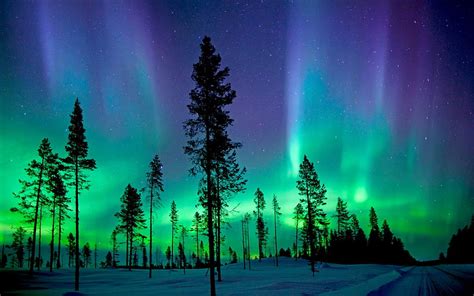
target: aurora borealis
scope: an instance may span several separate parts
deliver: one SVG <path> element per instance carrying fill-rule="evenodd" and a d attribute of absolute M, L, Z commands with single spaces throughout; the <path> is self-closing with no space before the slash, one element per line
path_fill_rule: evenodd
<path fill-rule="evenodd" d="M 143 188 L 148 164 L 156 152 L 163 161 L 165 191 L 162 197 L 163 207 L 157 211 L 154 241 L 164 248 L 170 238 L 169 209 L 172 200 L 176 200 L 180 224 L 190 226 L 196 203 L 197 179 L 189 176 L 190 163 L 183 152 L 185 138 L 182 123 L 187 117 L 188 94 L 193 85 L 190 75 L 199 55 L 199 44 L 204 35 L 209 35 L 230 72 L 229 80 L 238 94 L 230 110 L 234 121 L 232 138 L 243 143 L 238 162 L 247 168 L 248 190 L 232 198 L 231 207 L 239 211 L 229 216 L 228 245 L 239 243 L 239 223 L 242 215 L 253 210 L 253 193 L 260 186 L 269 204 L 273 194 L 277 195 L 282 206 L 280 245 L 286 248 L 293 242 L 293 209 L 298 200 L 295 184 L 298 167 L 305 154 L 314 162 L 321 181 L 328 187 L 326 213 L 333 215 L 338 195 L 348 202 L 349 211 L 357 214 L 366 233 L 370 206 L 376 209 L 380 222 L 387 218 L 393 232 L 403 240 L 408 250 L 418 259 L 433 259 L 446 250 L 451 234 L 469 222 L 474 209 L 474 133 L 473 8 L 467 5 L 426 3 L 419 1 L 269 1 L 242 3 L 220 2 L 142 1 L 0 1 L 0 243 L 11 241 L 12 226 L 20 225 L 22 218 L 8 210 L 17 203 L 11 194 L 19 189 L 18 178 L 25 178 L 24 167 L 33 159 L 42 138 L 48 137 L 55 151 L 64 156 L 70 115 L 76 96 L 82 103 L 90 156 L 96 160 L 98 169 L 90 174 L 91 188 L 81 196 L 81 243 L 89 242 L 108 247 L 125 185 Z M 72 224 L 66 224 L 66 233 L 72 232 Z"/>

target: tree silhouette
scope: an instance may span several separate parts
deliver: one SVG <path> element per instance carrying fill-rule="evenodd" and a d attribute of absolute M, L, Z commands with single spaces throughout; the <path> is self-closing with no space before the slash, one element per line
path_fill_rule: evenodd
<path fill-rule="evenodd" d="M 40 160 L 33 160 L 30 162 L 25 170 L 30 181 L 23 180 L 19 180 L 22 187 L 18 194 L 14 194 L 14 197 L 19 199 L 18 205 L 19 206 L 11 209 L 12 212 L 18 212 L 24 216 L 26 223 L 33 223 L 33 236 L 31 258 L 30 256 L 29 274 L 33 273 L 34 264 L 36 256 L 36 242 L 38 223 L 41 208 L 45 197 L 43 191 L 45 182 L 47 179 L 47 173 L 50 163 L 54 162 L 58 155 L 53 153 L 48 139 L 44 138 L 39 146 L 38 153 Z M 41 249 L 39 245 L 39 250 Z"/>
<path fill-rule="evenodd" d="M 75 255 L 75 248 L 76 244 L 75 239 L 72 233 L 69 233 L 68 238 L 67 236 L 68 242 L 67 246 L 68 252 L 68 259 L 69 259 L 68 263 L 68 267 L 71 267 L 72 262 L 74 261 Z"/>
<path fill-rule="evenodd" d="M 447 252 L 446 260 L 451 263 L 474 263 L 474 252 L 472 251 L 474 248 L 474 215 L 473 215 L 469 226 L 467 225 L 461 229 L 458 229 L 457 233 L 453 235 L 449 243 L 449 246 Z"/>
<path fill-rule="evenodd" d="M 380 229 L 378 225 L 378 218 L 374 208 L 372 207 L 371 207 L 369 215 L 370 227 L 370 232 L 368 242 L 368 253 L 370 256 L 370 260 L 373 262 L 379 262 L 381 257 L 380 251 L 381 243 L 381 236 Z"/>
<path fill-rule="evenodd" d="M 176 233 L 178 225 L 177 226 L 178 218 L 178 210 L 177 210 L 175 201 L 172 201 L 170 215 L 169 214 L 171 225 L 172 230 L 171 243 L 171 257 L 172 261 L 171 268 L 174 268 L 175 264 L 174 259 L 174 240 Z"/>
<path fill-rule="evenodd" d="M 91 258 L 91 251 L 89 243 L 87 242 L 83 247 L 82 254 L 85 268 L 87 268 L 89 265 L 91 261 L 90 256 Z"/>
<path fill-rule="evenodd" d="M 192 76 L 195 86 L 190 93 L 191 102 L 187 106 L 192 118 L 185 121 L 184 126 L 188 140 L 185 149 L 185 153 L 190 156 L 193 166 L 190 171 L 192 175 L 202 172 L 205 177 L 205 198 L 202 203 L 207 212 L 210 266 L 210 295 L 216 295 L 214 270 L 215 246 L 213 227 L 214 210 L 216 205 L 216 196 L 211 192 L 213 172 L 229 150 L 228 147 L 229 141 L 222 141 L 221 137 L 227 137 L 226 129 L 233 123 L 228 113 L 224 108 L 232 103 L 236 95 L 230 84 L 223 81 L 230 75 L 227 67 L 221 70 L 221 56 L 216 54 L 210 38 L 205 36 L 201 44 L 201 53 L 198 63 L 194 64 Z"/>
<path fill-rule="evenodd" d="M 185 274 L 186 266 L 187 262 L 186 264 L 185 247 L 185 239 L 187 235 L 187 231 L 185 227 L 181 225 L 179 228 L 180 228 L 180 231 L 181 241 L 179 244 L 180 247 L 179 250 L 180 266 L 182 263 L 182 266 L 184 274 Z"/>
<path fill-rule="evenodd" d="M 71 119 L 69 129 L 68 142 L 65 148 L 68 155 L 63 161 L 68 172 L 73 175 L 71 184 L 75 190 L 75 215 L 76 237 L 75 257 L 76 261 L 75 272 L 75 291 L 79 291 L 79 270 L 80 266 L 79 247 L 80 242 L 79 227 L 79 194 L 81 190 L 87 190 L 89 187 L 84 171 L 87 170 L 93 170 L 96 168 L 96 164 L 95 160 L 87 158 L 88 154 L 88 144 L 86 140 L 85 131 L 83 124 L 83 118 L 82 109 L 80 106 L 79 100 L 76 98 L 73 111 L 70 117 Z"/>
<path fill-rule="evenodd" d="M 278 256 L 277 231 L 277 225 L 278 219 L 281 214 L 280 209 L 281 209 L 278 202 L 276 195 L 274 195 L 273 198 L 272 202 L 274 218 L 274 236 L 275 254 L 276 264 L 277 268 L 279 264 L 278 260 Z"/>
<path fill-rule="evenodd" d="M 129 258 L 128 267 L 131 271 L 131 262 L 133 247 L 133 240 L 137 229 L 141 229 L 146 227 L 145 224 L 144 213 L 142 207 L 141 197 L 135 188 L 128 184 L 121 198 L 122 203 L 120 212 L 116 213 L 115 215 L 120 221 L 119 228 L 125 231 L 128 243 L 129 249 Z"/>
<path fill-rule="evenodd" d="M 112 244 L 112 262 L 111 266 L 115 268 L 117 265 L 118 261 L 117 260 L 118 252 L 117 235 L 119 231 L 116 227 L 112 232 L 111 236 Z"/>
<path fill-rule="evenodd" d="M 196 265 L 200 265 L 201 261 L 200 256 L 199 239 L 199 235 L 202 223 L 203 223 L 201 214 L 197 211 L 196 211 L 192 221 L 193 224 L 192 225 L 191 231 L 193 231 L 195 232 L 196 244 L 196 250 L 197 258 Z"/>
<path fill-rule="evenodd" d="M 348 229 L 350 217 L 349 212 L 347 209 L 347 202 L 345 202 L 339 197 L 338 197 L 336 209 L 336 214 L 332 216 L 337 218 L 337 231 L 339 236 L 344 235 L 347 229 Z"/>
<path fill-rule="evenodd" d="M 149 270 L 149 278 L 153 277 L 152 276 L 152 242 L 153 234 L 152 230 L 153 224 L 153 208 L 159 205 L 160 199 L 160 193 L 164 191 L 163 188 L 163 183 L 162 164 L 157 154 L 149 164 L 150 170 L 147 174 L 147 186 L 150 194 L 149 197 L 150 208 L 149 221 L 150 234 L 149 241 L 149 255 L 150 259 Z"/>
<path fill-rule="evenodd" d="M 259 256 L 259 262 L 264 256 L 264 252 L 263 254 L 264 247 L 267 237 L 266 238 L 265 223 L 263 217 L 263 211 L 265 208 L 266 203 L 265 201 L 263 192 L 258 188 L 257 189 L 254 195 L 254 201 L 256 208 L 257 209 L 253 212 L 256 218 L 256 226 L 258 242 Z"/>
<path fill-rule="evenodd" d="M 170 266 L 171 252 L 170 246 L 168 246 L 166 252 L 166 256 L 168 263 L 168 267 Z"/>
<path fill-rule="evenodd" d="M 303 161 L 300 166 L 297 183 L 297 188 L 300 195 L 304 197 L 300 201 L 305 204 L 306 210 L 305 228 L 304 228 L 303 232 L 309 245 L 309 254 L 311 269 L 314 277 L 316 256 L 315 252 L 316 222 L 320 218 L 324 218 L 324 214 L 320 206 L 325 205 L 325 196 L 326 190 L 324 185 L 321 186 L 319 179 L 314 167 L 314 164 L 310 162 L 305 154 Z"/>
<path fill-rule="evenodd" d="M 58 202 L 63 202 L 67 192 L 61 175 L 59 171 L 59 163 L 51 167 L 49 171 L 49 181 L 48 183 L 49 191 L 53 194 L 51 202 L 52 206 L 51 212 L 52 214 L 52 221 L 50 251 L 50 272 L 52 272 L 54 263 L 54 247 L 55 227 L 56 207 Z M 60 235 L 58 239 L 60 241 Z"/>
<path fill-rule="evenodd" d="M 56 267 L 59 269 L 61 266 L 61 236 L 63 231 L 62 227 L 65 222 L 65 220 L 70 218 L 69 214 L 67 213 L 72 210 L 69 206 L 70 200 L 66 195 L 58 195 L 56 199 L 56 205 L 58 209 L 57 211 L 58 217 L 58 253 Z"/>
<path fill-rule="evenodd" d="M 298 242 L 299 238 L 298 237 L 299 226 L 299 222 L 303 220 L 304 218 L 304 209 L 300 202 L 295 206 L 294 213 L 295 224 L 296 234 L 294 246 L 294 252 L 295 260 L 297 260 L 299 255 L 298 252 Z"/>
<path fill-rule="evenodd" d="M 14 258 L 16 259 L 18 268 L 22 268 L 23 267 L 24 255 L 25 253 L 24 238 L 26 234 L 26 230 L 22 227 L 20 225 L 12 235 L 13 237 L 13 241 L 10 247 L 14 252 Z"/>

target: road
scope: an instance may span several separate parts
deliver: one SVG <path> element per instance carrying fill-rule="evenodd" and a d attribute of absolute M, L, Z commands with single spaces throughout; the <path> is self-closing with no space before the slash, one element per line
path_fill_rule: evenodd
<path fill-rule="evenodd" d="M 420 295 L 420 296 L 427 295 L 465 295 L 474 296 L 474 268 L 465 268 L 458 266 L 443 265 L 441 266 L 427 266 L 415 267 L 405 272 L 399 270 L 401 277 L 368 294 L 371 296 L 382 295 L 401 295 L 405 296 Z"/>

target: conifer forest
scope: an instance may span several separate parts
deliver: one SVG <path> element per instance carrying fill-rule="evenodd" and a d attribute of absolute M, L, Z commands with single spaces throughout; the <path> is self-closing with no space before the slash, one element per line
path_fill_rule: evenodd
<path fill-rule="evenodd" d="M 18 1 L 0 1 L 0 295 L 454 295 L 474 295 L 474 3 L 451 1 L 148 1 Z"/>

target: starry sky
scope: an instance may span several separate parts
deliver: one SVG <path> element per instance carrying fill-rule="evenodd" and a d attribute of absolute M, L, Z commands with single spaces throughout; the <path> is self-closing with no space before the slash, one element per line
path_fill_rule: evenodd
<path fill-rule="evenodd" d="M 156 153 L 163 161 L 165 191 L 162 196 L 162 207 L 156 213 L 155 241 L 164 249 L 170 239 L 169 209 L 172 200 L 176 200 L 181 224 L 189 227 L 197 202 L 197 179 L 189 176 L 190 163 L 182 150 L 186 140 L 181 124 L 189 116 L 186 106 L 193 83 L 190 76 L 200 52 L 199 43 L 208 34 L 222 57 L 222 64 L 231 68 L 229 80 L 238 95 L 230 110 L 235 122 L 230 132 L 233 139 L 243 143 L 238 160 L 247 168 L 248 189 L 229 202 L 235 210 L 228 218 L 227 244 L 238 249 L 242 214 L 253 210 L 253 193 L 260 186 L 269 204 L 274 193 L 279 198 L 282 208 L 280 246 L 287 247 L 293 243 L 294 225 L 291 213 L 298 200 L 295 184 L 299 164 L 305 154 L 314 162 L 321 181 L 328 187 L 326 213 L 333 215 L 338 195 L 347 201 L 351 213 L 356 213 L 367 233 L 369 207 L 374 206 L 381 222 L 386 218 L 396 236 L 401 237 L 409 251 L 418 259 L 433 259 L 446 250 L 450 236 L 469 221 L 474 209 L 474 133 L 473 4 L 427 3 L 420 1 L 262 1 L 249 2 L 215 1 L 7 1 L 0 2 L 0 242 L 10 242 L 12 227 L 21 225 L 22 219 L 8 210 L 17 203 L 11 194 L 19 189 L 18 178 L 25 178 L 24 167 L 33 159 L 42 138 L 49 137 L 54 151 L 64 156 L 70 115 L 76 96 L 82 103 L 90 156 L 97 161 L 97 170 L 90 174 L 91 189 L 81 195 L 81 243 L 94 242 L 104 249 L 110 245 L 110 234 L 117 222 L 113 214 L 121 208 L 119 200 L 127 183 L 139 188 L 143 187 L 148 164 Z M 65 233 L 74 231 L 72 223 L 67 223 Z M 45 228 L 42 232 L 46 238 L 51 231 Z M 271 212 L 267 207 L 265 216 L 270 220 Z"/>

